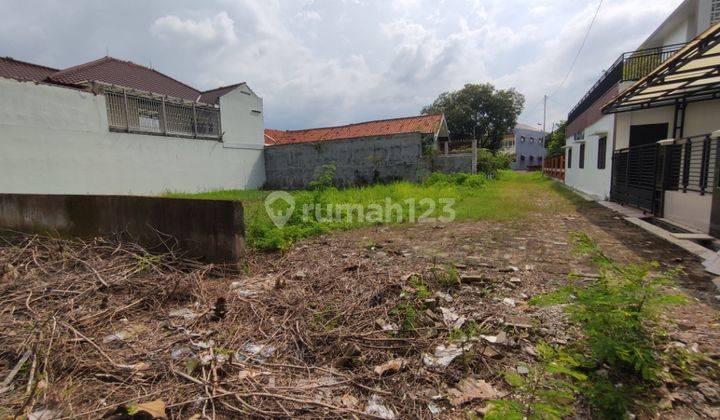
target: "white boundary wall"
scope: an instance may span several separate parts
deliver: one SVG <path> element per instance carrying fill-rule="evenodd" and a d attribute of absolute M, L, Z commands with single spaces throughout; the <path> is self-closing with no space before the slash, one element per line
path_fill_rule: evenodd
<path fill-rule="evenodd" d="M 104 96 L 66 88 L 0 78 L 0 193 L 131 195 L 154 195 L 166 192 L 197 192 L 220 189 L 244 189 L 261 187 L 265 181 L 263 150 L 263 128 L 262 101 L 245 84 L 221 98 L 221 122 L 224 133 L 223 142 L 184 138 L 109 132 Z"/>
<path fill-rule="evenodd" d="M 575 141 L 572 136 L 566 139 L 566 150 L 564 151 L 566 158 L 565 184 L 588 195 L 595 200 L 606 200 L 610 193 L 615 115 L 604 115 L 597 121 L 583 130 L 585 135 L 583 140 Z M 607 137 L 605 154 L 606 158 L 604 170 L 597 168 L 599 148 L 598 144 L 600 137 Z M 583 142 L 585 146 L 584 168 L 579 168 L 580 146 Z M 568 148 L 572 148 L 572 167 L 567 167 Z"/>

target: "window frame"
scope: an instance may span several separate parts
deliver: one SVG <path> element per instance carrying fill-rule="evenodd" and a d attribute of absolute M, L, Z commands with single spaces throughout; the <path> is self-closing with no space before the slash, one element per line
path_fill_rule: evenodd
<path fill-rule="evenodd" d="M 586 150 L 585 143 L 581 143 L 579 149 L 579 155 L 578 168 L 580 169 L 584 169 L 585 157 L 585 152 Z"/>
<path fill-rule="evenodd" d="M 597 169 L 602 170 L 606 169 L 607 165 L 607 136 L 603 136 L 598 139 L 598 150 Z"/>

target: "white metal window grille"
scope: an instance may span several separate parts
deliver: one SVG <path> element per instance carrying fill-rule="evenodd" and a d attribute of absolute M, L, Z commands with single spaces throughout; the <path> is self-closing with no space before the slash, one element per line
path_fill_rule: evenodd
<path fill-rule="evenodd" d="M 109 126 L 111 130 L 166 135 L 170 136 L 215 139 L 221 139 L 220 109 L 214 106 L 189 102 L 178 99 L 158 96 L 119 89 L 112 89 L 106 88 L 104 92 L 106 99 Z"/>
<path fill-rule="evenodd" d="M 719 22 L 720 22 L 720 0 L 714 0 L 712 1 L 711 10 L 711 25 L 713 25 Z"/>

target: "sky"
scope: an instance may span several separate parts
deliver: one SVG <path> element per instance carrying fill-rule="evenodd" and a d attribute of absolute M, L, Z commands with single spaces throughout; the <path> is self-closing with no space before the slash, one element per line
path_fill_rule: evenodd
<path fill-rule="evenodd" d="M 680 4 L 682 0 L 605 0 L 574 68 L 562 85 L 598 5 L 598 0 L 187 0 L 150 1 L 122 0 L 106 1 L 82 0 L 0 0 L 0 55 L 63 69 L 108 55 L 151 67 L 199 89 L 207 89 L 244 81 L 264 100 L 265 124 L 267 128 L 294 129 L 345 124 L 360 121 L 416 115 L 443 91 L 456 90 L 468 83 L 490 83 L 499 88 L 514 88 L 527 97 L 525 108 L 518 121 L 534 126 L 543 120 L 543 95 L 548 93 L 547 127 L 563 118 L 609 65 L 623 52 L 635 49 Z"/>

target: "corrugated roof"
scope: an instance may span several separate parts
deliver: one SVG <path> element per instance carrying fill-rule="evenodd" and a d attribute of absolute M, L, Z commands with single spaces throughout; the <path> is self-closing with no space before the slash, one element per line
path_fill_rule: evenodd
<path fill-rule="evenodd" d="M 371 121 L 341 126 L 318 128 L 302 130 L 283 130 L 265 129 L 265 139 L 267 145 L 275 145 L 297 143 L 317 142 L 353 138 L 373 136 L 380 136 L 416 132 L 430 134 L 435 134 L 440 129 L 443 118 L 443 114 L 434 114 L 392 119 Z"/>
<path fill-rule="evenodd" d="M 111 57 L 104 57 L 100 59 L 66 69 L 50 75 L 50 80 L 56 83 L 71 85 L 94 81 L 117 85 L 129 88 L 171 96 L 195 102 L 200 96 L 201 92 L 183 83 L 152 69 L 128 61 L 124 61 Z"/>
<path fill-rule="evenodd" d="M 38 82 L 43 80 L 49 75 L 58 71 L 57 69 L 16 60 L 10 57 L 0 57 L 0 77 L 5 77 L 20 80 L 34 81 Z"/>
<path fill-rule="evenodd" d="M 200 102 L 211 104 L 219 104 L 219 100 L 221 96 L 223 96 L 238 87 L 245 84 L 244 82 L 239 83 L 227 86 L 220 87 L 210 90 L 201 93 Z"/>

